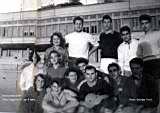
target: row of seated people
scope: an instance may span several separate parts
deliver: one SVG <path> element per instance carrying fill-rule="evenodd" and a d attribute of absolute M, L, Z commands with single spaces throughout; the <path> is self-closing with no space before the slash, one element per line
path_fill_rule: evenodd
<path fill-rule="evenodd" d="M 83 113 L 156 113 L 156 107 L 158 104 L 158 93 L 155 81 L 147 74 L 143 72 L 143 60 L 139 58 L 133 58 L 130 62 L 130 67 L 132 72 L 132 76 L 126 77 L 121 75 L 121 70 L 120 66 L 116 63 L 111 63 L 108 67 L 109 74 L 105 74 L 97 70 L 94 66 L 88 65 L 88 61 L 83 58 L 79 58 L 76 63 L 76 67 L 71 67 L 67 68 L 63 65 L 61 65 L 60 61 L 61 57 L 57 51 L 51 51 L 48 56 L 49 61 L 48 68 L 44 67 L 46 71 L 45 74 L 38 74 L 34 76 L 30 76 L 27 72 L 32 73 L 36 71 L 36 69 L 32 64 L 37 64 L 40 59 L 39 58 L 37 53 L 31 55 L 33 63 L 24 69 L 21 75 L 20 82 L 20 87 L 23 92 L 23 97 L 19 108 L 21 113 Z M 27 73 L 29 75 L 24 75 Z"/>

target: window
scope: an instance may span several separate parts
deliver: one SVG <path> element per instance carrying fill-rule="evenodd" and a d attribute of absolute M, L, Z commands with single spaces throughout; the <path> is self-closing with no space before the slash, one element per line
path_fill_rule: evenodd
<path fill-rule="evenodd" d="M 95 25 L 93 26 L 91 26 L 91 33 L 97 33 L 97 26 Z"/>
<path fill-rule="evenodd" d="M 138 18 L 134 18 L 130 21 L 132 21 L 132 30 L 135 31 L 139 30 L 139 26 L 140 28 L 139 23 L 139 19 Z"/>
<path fill-rule="evenodd" d="M 35 34 L 35 26 L 30 26 L 29 29 L 29 36 L 34 36 Z"/>
<path fill-rule="evenodd" d="M 29 36 L 29 26 L 24 26 L 23 36 Z"/>
<path fill-rule="evenodd" d="M 9 38 L 10 37 L 12 36 L 12 27 L 10 27 L 12 26 L 8 27 L 8 34 L 7 32 Z"/>
<path fill-rule="evenodd" d="M 6 28 L 4 26 L 2 29 L 2 36 L 5 37 L 6 35 Z"/>
<path fill-rule="evenodd" d="M 83 27 L 83 31 L 89 33 L 89 27 Z"/>
<path fill-rule="evenodd" d="M 67 17 L 67 20 L 72 20 L 72 17 Z"/>
<path fill-rule="evenodd" d="M 95 19 L 96 17 L 96 15 L 92 15 L 91 14 L 90 19 Z"/>
<path fill-rule="evenodd" d="M 47 37 L 50 37 L 52 35 L 53 31 L 53 26 L 52 25 L 48 25 L 47 27 L 46 25 L 46 30 L 47 34 L 46 32 Z"/>
<path fill-rule="evenodd" d="M 17 37 L 18 35 L 18 27 L 16 26 L 14 27 L 13 28 L 13 37 Z"/>

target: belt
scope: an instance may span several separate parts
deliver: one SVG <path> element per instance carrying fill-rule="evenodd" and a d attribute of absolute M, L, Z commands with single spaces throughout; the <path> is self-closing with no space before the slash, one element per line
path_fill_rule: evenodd
<path fill-rule="evenodd" d="M 155 55 L 143 57 L 143 60 L 146 61 L 158 59 L 160 59 L 160 54 L 156 55 Z"/>

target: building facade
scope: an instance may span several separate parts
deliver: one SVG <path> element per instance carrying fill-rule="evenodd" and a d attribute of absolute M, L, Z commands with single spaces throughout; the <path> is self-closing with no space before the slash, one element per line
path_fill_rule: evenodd
<path fill-rule="evenodd" d="M 151 2 L 151 0 L 146 0 L 149 2 L 143 2 L 144 0 L 140 2 L 135 2 L 136 0 L 123 1 L 118 1 L 111 3 L 101 3 L 89 5 L 72 6 L 66 7 L 59 7 L 44 9 L 40 9 L 28 11 L 23 11 L 10 13 L 6 13 L 0 14 L 0 38 L 1 56 L 6 57 L 10 57 L 14 56 L 22 58 L 26 57 L 28 53 L 28 50 L 35 46 L 37 47 L 39 51 L 44 51 L 49 45 L 50 36 L 54 32 L 58 31 L 65 35 L 73 31 L 74 30 L 73 26 L 72 21 L 75 16 L 79 16 L 83 17 L 85 21 L 83 31 L 93 34 L 95 38 L 98 38 L 99 33 L 103 31 L 102 22 L 101 23 L 102 16 L 106 14 L 110 15 L 113 19 L 113 28 L 118 31 L 121 26 L 125 25 L 129 25 L 134 32 L 140 32 L 140 25 L 138 19 L 139 15 L 144 14 L 149 14 L 152 16 L 153 26 L 152 24 L 153 29 L 158 30 L 160 27 L 160 4 L 159 0 L 155 0 Z"/>

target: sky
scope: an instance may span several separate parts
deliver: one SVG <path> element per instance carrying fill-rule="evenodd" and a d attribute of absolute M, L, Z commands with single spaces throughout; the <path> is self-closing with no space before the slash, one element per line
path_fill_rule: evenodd
<path fill-rule="evenodd" d="M 0 0 L 0 13 L 14 12 L 19 11 L 20 11 L 21 7 L 21 2 L 24 0 Z M 53 3 L 51 2 L 55 2 L 55 4 L 61 3 L 69 1 L 70 0 L 41 0 L 42 7 L 43 6 Z M 86 3 L 89 4 L 94 3 L 98 0 L 80 0 L 81 3 L 86 4 Z"/>

